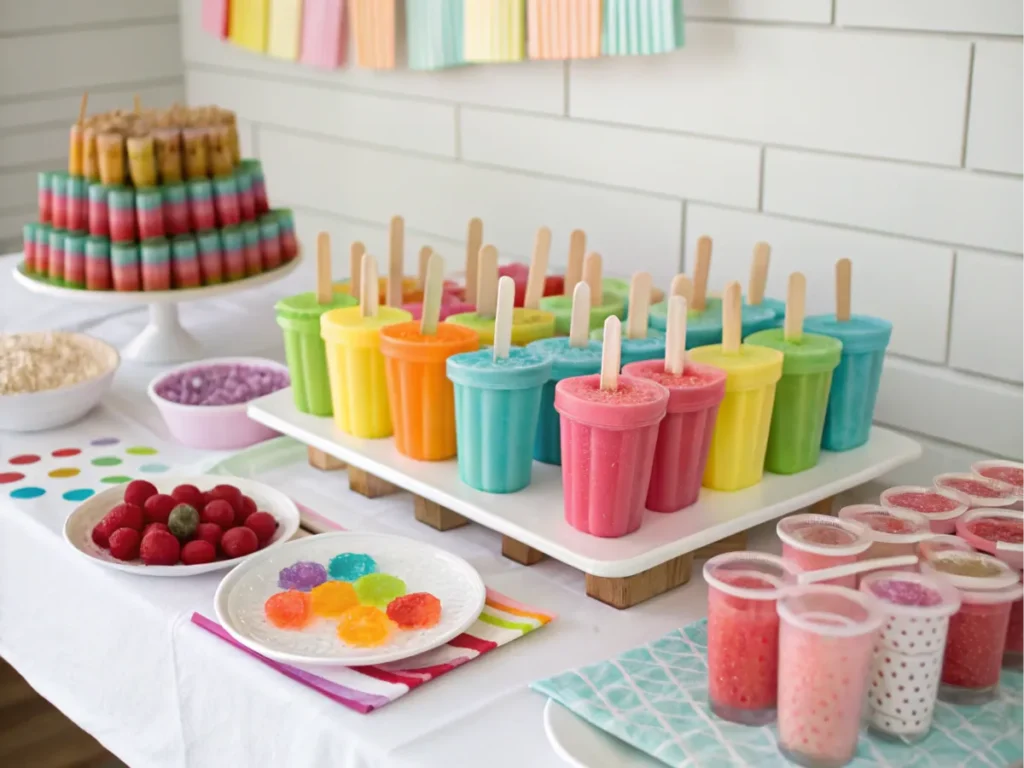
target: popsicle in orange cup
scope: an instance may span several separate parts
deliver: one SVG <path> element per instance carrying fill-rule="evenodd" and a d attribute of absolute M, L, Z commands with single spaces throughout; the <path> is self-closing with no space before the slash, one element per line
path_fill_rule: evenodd
<path fill-rule="evenodd" d="M 379 288 L 379 303 L 398 308 L 405 301 L 414 301 L 419 288 L 416 278 L 403 276 L 404 260 L 404 221 L 401 216 L 393 216 L 389 225 L 389 245 L 388 270 L 386 275 L 378 278 Z M 350 280 L 341 281 L 334 284 L 335 291 L 349 294 L 358 299 L 362 295 L 357 280 L 357 276 L 361 267 L 361 256 L 366 247 L 360 242 L 353 242 L 350 257 Z M 391 285 L 396 287 L 392 293 Z"/>

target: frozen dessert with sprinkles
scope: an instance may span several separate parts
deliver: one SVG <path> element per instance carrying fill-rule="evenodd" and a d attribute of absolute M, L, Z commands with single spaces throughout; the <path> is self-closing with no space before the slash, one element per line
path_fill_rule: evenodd
<path fill-rule="evenodd" d="M 219 363 L 197 366 L 171 374 L 161 380 L 155 387 L 156 394 L 164 399 L 183 405 L 215 406 L 240 404 L 272 393 L 289 385 L 290 380 L 287 372 L 276 367 L 246 364 Z"/>

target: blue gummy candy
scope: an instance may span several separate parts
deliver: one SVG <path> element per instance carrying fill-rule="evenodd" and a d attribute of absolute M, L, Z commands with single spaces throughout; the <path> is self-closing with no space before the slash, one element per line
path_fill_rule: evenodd
<path fill-rule="evenodd" d="M 329 573 L 331 578 L 335 580 L 353 582 L 365 575 L 375 573 L 377 569 L 377 565 L 374 559 L 368 555 L 356 553 L 342 553 L 331 559 L 329 565 Z"/>

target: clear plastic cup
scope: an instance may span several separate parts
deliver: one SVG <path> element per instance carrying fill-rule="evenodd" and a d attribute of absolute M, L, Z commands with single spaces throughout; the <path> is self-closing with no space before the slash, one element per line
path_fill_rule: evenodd
<path fill-rule="evenodd" d="M 562 463 L 564 503 L 566 521 L 577 530 L 601 537 L 620 537 L 637 530 L 641 526 L 654 456 L 659 423 L 665 415 L 669 394 L 665 388 L 653 382 L 620 375 L 617 390 L 600 390 L 600 374 L 563 379 L 555 387 L 555 407 L 561 417 Z"/>
<path fill-rule="evenodd" d="M 958 496 L 947 490 L 921 486 L 897 486 L 884 490 L 880 496 L 880 504 L 887 509 L 896 510 L 908 510 L 922 514 L 928 519 L 933 533 L 938 534 L 951 534 L 955 531 L 957 519 L 967 511 L 967 507 Z"/>
<path fill-rule="evenodd" d="M 961 608 L 961 598 L 957 589 L 944 579 L 899 571 L 882 571 L 864 575 L 859 590 L 875 597 L 881 604 L 885 618 L 874 652 L 867 693 L 867 717 L 870 729 L 883 735 L 908 742 L 924 739 L 930 729 L 940 681 L 944 649 L 951 616 Z"/>
<path fill-rule="evenodd" d="M 666 372 L 663 359 L 630 363 L 622 371 L 626 375 L 655 381 L 668 389 L 669 397 L 666 415 L 660 424 L 646 505 L 652 511 L 670 513 L 688 507 L 697 501 L 719 408 L 725 394 L 726 374 L 719 369 L 688 362 L 680 376 Z"/>
<path fill-rule="evenodd" d="M 872 543 L 868 530 L 859 523 L 819 514 L 796 514 L 781 519 L 776 526 L 777 534 L 782 543 L 783 558 L 793 563 L 802 571 L 814 571 L 853 563 L 861 559 Z M 830 580 L 822 583 L 851 588 L 856 587 L 858 577 L 854 574 Z"/>
<path fill-rule="evenodd" d="M 979 477 L 971 473 L 944 473 L 936 476 L 933 480 L 934 485 L 941 489 L 949 491 L 970 507 L 989 507 L 998 508 L 1009 507 L 1015 504 L 1018 498 L 1015 490 L 1005 483 L 994 480 Z"/>
<path fill-rule="evenodd" d="M 512 318 L 512 333 L 511 344 L 518 346 L 524 346 L 534 341 L 552 337 L 555 332 L 555 318 L 551 313 L 541 310 L 514 308 Z M 446 318 L 444 322 L 470 328 L 478 334 L 481 345 L 493 345 L 495 317 L 482 317 L 475 312 L 455 314 Z"/>
<path fill-rule="evenodd" d="M 730 552 L 713 557 L 704 564 L 703 572 L 708 588 L 707 636 L 708 692 L 710 707 L 715 714 L 723 719 L 747 725 L 762 725 L 775 721 L 778 686 L 778 655 L 779 619 L 776 604 L 783 588 L 796 582 L 796 570 L 790 563 L 774 555 L 752 552 Z"/>
<path fill-rule="evenodd" d="M 873 544 L 862 554 L 861 559 L 873 559 L 916 554 L 916 545 L 932 536 L 928 519 L 918 513 L 907 510 L 890 510 L 879 505 L 869 504 L 856 504 L 842 508 L 838 513 L 839 519 L 856 521 L 866 528 Z M 914 566 L 908 566 L 906 570 L 914 570 Z"/>
<path fill-rule="evenodd" d="M 1013 488 L 1018 500 L 1010 508 L 1019 509 L 1024 509 L 1024 463 L 1001 460 L 986 460 L 974 463 L 971 467 L 973 473 L 984 478 L 1004 483 Z"/>
<path fill-rule="evenodd" d="M 870 595 L 841 587 L 809 585 L 793 588 L 778 600 L 777 607 L 780 618 L 779 654 L 778 727 L 780 752 L 792 762 L 806 766 L 844 766 L 856 753 L 862 711 L 875 644 L 883 618 L 879 602 Z"/>

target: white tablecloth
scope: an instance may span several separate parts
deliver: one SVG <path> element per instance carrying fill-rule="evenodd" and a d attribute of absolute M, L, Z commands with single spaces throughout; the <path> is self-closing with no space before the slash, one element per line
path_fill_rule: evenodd
<path fill-rule="evenodd" d="M 622 613 L 584 596 L 584 575 L 550 559 L 528 568 L 500 557 L 500 536 L 475 525 L 442 534 L 414 521 L 408 495 L 369 500 L 348 491 L 346 475 L 295 467 L 258 476 L 347 527 L 395 532 L 437 544 L 469 560 L 489 585 L 513 598 L 560 614 L 556 621 L 421 688 L 370 715 L 360 715 L 288 679 L 190 623 L 193 610 L 213 617 L 212 598 L 222 573 L 184 579 L 145 578 L 97 567 L 72 551 L 61 538 L 62 515 L 33 514 L 32 502 L 14 502 L 0 485 L 0 652 L 39 692 L 131 766 L 254 768 L 261 766 L 486 766 L 490 768 L 563 765 L 546 741 L 541 714 L 545 699 L 527 688 L 531 680 L 608 657 L 703 616 L 707 591 L 697 570 L 691 584 Z M 182 305 L 183 324 L 206 344 L 207 355 L 263 355 L 282 359 L 282 350 L 271 307 L 274 298 L 297 290 L 297 277 L 281 284 L 212 301 Z M 14 256 L 0 258 L 0 330 L 8 332 L 54 328 L 86 331 L 121 346 L 144 326 L 145 309 L 126 312 L 41 298 L 18 287 L 10 277 Z M 112 421 L 123 420 L 170 443 L 157 413 L 145 397 L 145 385 L 160 370 L 124 363 L 103 406 L 81 422 L 46 436 L 47 444 L 72 444 Z M 27 438 L 0 431 L 0 457 L 14 454 Z M 770 527 L 756 531 L 755 541 L 769 549 L 774 539 Z M 179 460 L 196 460 L 216 455 L 185 451 Z"/>

